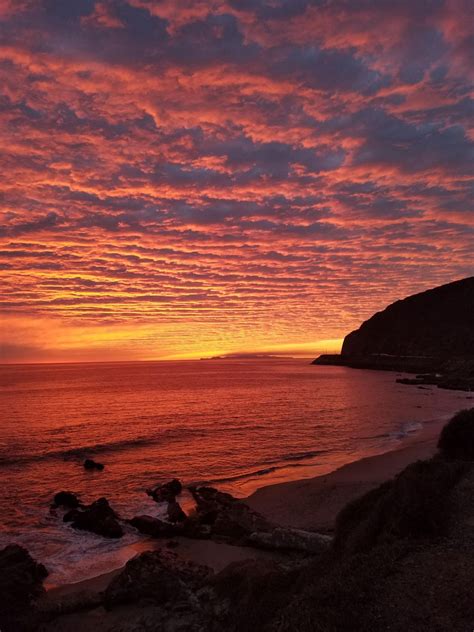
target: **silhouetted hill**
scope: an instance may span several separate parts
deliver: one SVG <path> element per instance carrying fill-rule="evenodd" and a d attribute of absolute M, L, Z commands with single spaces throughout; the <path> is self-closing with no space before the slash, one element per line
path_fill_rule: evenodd
<path fill-rule="evenodd" d="M 469 277 L 409 297 L 395 302 L 363 323 L 360 327 L 345 337 L 340 356 L 322 356 L 313 362 L 317 364 L 333 364 L 353 367 L 418 372 L 441 372 L 449 381 L 442 384 L 448 387 L 474 387 L 474 277 Z M 419 382 L 434 382 L 432 377 L 419 378 Z"/>
<path fill-rule="evenodd" d="M 399 356 L 416 356 L 446 359 L 457 357 L 474 356 L 474 277 L 470 277 L 408 297 L 392 304 L 363 323 L 359 329 L 345 336 L 341 354 L 345 356 L 380 354 Z"/>

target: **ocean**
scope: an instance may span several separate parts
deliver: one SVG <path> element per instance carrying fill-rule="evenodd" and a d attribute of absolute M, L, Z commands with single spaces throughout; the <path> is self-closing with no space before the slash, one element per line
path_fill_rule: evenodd
<path fill-rule="evenodd" d="M 163 510 L 146 495 L 144 489 L 178 476 L 184 483 L 208 483 L 242 498 L 263 485 L 326 473 L 347 462 L 397 448 L 431 422 L 448 418 L 456 411 L 469 406 L 468 393 L 397 385 L 395 373 L 309 365 L 309 361 L 288 359 L 224 360 L 0 366 L 0 548 L 13 541 L 22 544 L 49 569 L 51 584 L 79 581 L 119 566 L 139 547 L 142 538 L 129 527 L 123 540 L 113 541 L 73 530 L 49 509 L 54 494 L 62 489 L 76 491 L 86 503 L 106 495 L 114 509 L 127 518 L 143 513 L 160 516 Z M 105 464 L 103 472 L 85 471 L 81 464 L 89 456 Z"/>

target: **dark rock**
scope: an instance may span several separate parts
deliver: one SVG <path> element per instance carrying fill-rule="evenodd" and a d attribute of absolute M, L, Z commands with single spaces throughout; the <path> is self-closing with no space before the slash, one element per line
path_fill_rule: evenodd
<path fill-rule="evenodd" d="M 0 629 L 7 631 L 26 629 L 25 620 L 30 614 L 32 602 L 44 593 L 43 580 L 48 574 L 46 568 L 31 557 L 27 550 L 15 543 L 0 550 Z"/>
<path fill-rule="evenodd" d="M 217 594 L 222 598 L 228 599 L 232 602 L 240 601 L 253 593 L 256 587 L 267 581 L 271 577 L 280 574 L 280 567 L 275 561 L 262 559 L 258 560 L 250 559 L 231 563 L 213 577 L 210 581 L 210 583 Z"/>
<path fill-rule="evenodd" d="M 129 561 L 122 572 L 114 578 L 107 588 L 104 595 L 106 607 L 110 609 L 117 605 L 134 602 L 160 604 L 171 602 L 184 601 L 193 597 L 192 592 L 198 590 L 208 579 L 213 572 L 206 567 L 182 560 L 170 551 L 159 550 L 146 552 Z"/>
<path fill-rule="evenodd" d="M 176 535 L 176 528 L 170 524 L 148 515 L 140 515 L 142 516 L 137 516 L 127 522 L 141 533 L 155 538 L 168 537 Z"/>
<path fill-rule="evenodd" d="M 84 507 L 83 511 L 77 510 L 72 510 L 65 515 L 63 519 L 66 522 L 71 522 L 73 527 L 76 529 L 88 531 L 110 538 L 119 538 L 123 536 L 123 530 L 117 519 L 117 516 L 105 498 L 101 498 L 90 505 Z"/>
<path fill-rule="evenodd" d="M 57 493 L 54 497 L 54 505 L 66 507 L 70 509 L 74 509 L 80 507 L 80 502 L 77 495 L 75 493 L 67 491 L 62 491 Z"/>
<path fill-rule="evenodd" d="M 88 470 L 97 470 L 101 471 L 104 469 L 104 465 L 91 459 L 86 459 L 83 464 L 84 468 Z"/>
<path fill-rule="evenodd" d="M 238 540 L 256 531 L 270 531 L 274 526 L 260 514 L 252 510 L 244 503 L 236 499 L 228 493 L 221 492 L 214 488 L 204 486 L 199 488 L 189 487 L 196 504 L 197 519 L 202 523 L 210 525 L 212 534 L 234 540 Z"/>
<path fill-rule="evenodd" d="M 183 529 L 183 535 L 189 538 L 196 539 L 209 539 L 211 535 L 211 525 L 203 523 L 196 517 L 188 517 L 182 525 Z"/>
<path fill-rule="evenodd" d="M 301 551 L 309 553 L 322 553 L 330 548 L 332 541 L 332 537 L 330 536 L 298 529 L 277 527 L 270 532 L 256 532 L 250 535 L 247 541 L 251 545 L 271 550 L 276 549 Z"/>
<path fill-rule="evenodd" d="M 100 592 L 85 589 L 80 591 L 54 597 L 48 597 L 38 603 L 38 609 L 49 618 L 55 617 L 66 614 L 90 610 L 96 608 L 102 604 L 103 598 Z"/>
<path fill-rule="evenodd" d="M 147 489 L 146 492 L 156 502 L 170 502 L 174 501 L 176 497 L 180 494 L 182 490 L 182 484 L 178 479 L 174 479 L 166 483 L 159 485 L 153 489 Z"/>
<path fill-rule="evenodd" d="M 71 522 L 75 520 L 80 514 L 81 512 L 77 509 L 71 509 L 71 510 L 65 513 L 63 517 L 63 521 L 66 522 Z"/>
<path fill-rule="evenodd" d="M 168 503 L 167 512 L 168 518 L 171 523 L 183 522 L 186 520 L 186 515 L 177 501 L 172 501 Z"/>

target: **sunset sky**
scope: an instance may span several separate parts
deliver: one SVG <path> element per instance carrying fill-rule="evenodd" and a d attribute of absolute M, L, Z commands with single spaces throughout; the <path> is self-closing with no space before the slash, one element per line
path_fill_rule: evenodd
<path fill-rule="evenodd" d="M 0 0 L 1 228 L 2 305 L 1 328 L 3 361 L 14 362 L 190 358 L 227 353 L 257 351 L 307 355 L 337 348 L 341 338 L 377 310 L 406 295 L 474 274 L 472 75 L 473 71 L 472 0 Z"/>

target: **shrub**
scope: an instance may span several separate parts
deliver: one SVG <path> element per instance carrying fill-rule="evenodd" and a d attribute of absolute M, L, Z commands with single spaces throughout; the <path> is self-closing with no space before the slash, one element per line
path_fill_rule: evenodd
<path fill-rule="evenodd" d="M 444 428 L 442 429 L 438 443 L 438 448 L 442 457 L 448 460 L 455 460 L 474 461 L 474 408 L 458 412 Z"/>
<path fill-rule="evenodd" d="M 466 464 L 458 462 L 448 462 L 441 459 L 433 459 L 428 461 L 418 461 L 405 468 L 397 477 L 349 504 L 339 513 L 336 522 L 335 549 L 354 552 L 368 550 L 376 545 L 406 538 L 421 538 L 437 536 L 445 534 L 449 525 L 450 507 L 450 491 L 466 470 Z"/>

